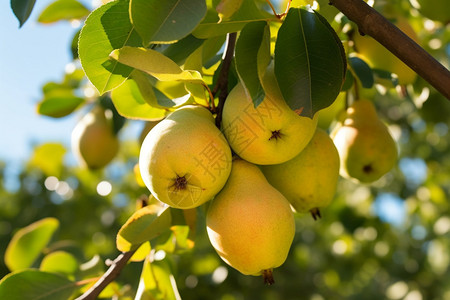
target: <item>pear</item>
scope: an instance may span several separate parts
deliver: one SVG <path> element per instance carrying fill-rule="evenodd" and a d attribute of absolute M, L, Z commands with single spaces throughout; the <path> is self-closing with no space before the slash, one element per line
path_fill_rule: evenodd
<path fill-rule="evenodd" d="M 320 215 L 320 209 L 329 205 L 333 199 L 335 194 L 339 175 L 339 166 L 340 162 L 338 152 L 331 139 L 324 130 L 317 128 L 313 138 L 302 152 L 292 159 L 282 164 L 262 166 L 260 167 L 269 183 L 282 193 L 296 210 L 298 212 L 310 212 L 315 220 Z"/>
<path fill-rule="evenodd" d="M 96 106 L 80 120 L 75 127 L 72 132 L 71 140 L 72 150 L 75 156 L 81 165 L 85 166 L 91 169 L 97 169 L 105 167 L 117 154 L 119 147 L 119 142 L 117 137 L 113 130 L 111 117 L 107 116 L 107 111 L 100 106 Z"/>
<path fill-rule="evenodd" d="M 389 132 L 387 127 L 378 117 L 374 106 L 372 102 L 365 99 L 355 101 L 347 110 L 345 118 L 340 126 L 334 132 L 333 140 L 338 151 L 341 160 L 340 175 L 346 178 L 352 178 L 363 183 L 370 183 L 377 180 L 393 168 L 397 160 L 398 156 L 396 144 Z"/>
<path fill-rule="evenodd" d="M 245 275 L 263 276 L 267 284 L 273 284 L 272 270 L 283 264 L 286 259 L 295 234 L 295 228 L 294 215 L 286 198 L 277 190 L 269 184 L 258 167 L 244 160 L 237 159 L 233 161 L 231 174 L 224 188 L 211 202 L 207 212 L 206 220 L 208 237 L 216 251 L 225 262 Z"/>
<path fill-rule="evenodd" d="M 199 106 L 188 105 L 181 108 L 172 113 L 152 128 L 143 141 L 140 152 L 139 167 L 143 181 L 155 198 L 173 207 L 185 209 L 197 207 L 214 197 L 223 187 L 231 171 L 231 150 L 223 135 L 215 125 L 213 116 L 207 109 Z"/>
<path fill-rule="evenodd" d="M 289 160 L 296 156 L 308 143 L 311 139 L 317 126 L 317 117 L 311 118 L 297 115 L 287 104 L 282 96 L 275 79 L 269 70 L 263 84 L 266 95 L 260 104 L 255 108 L 251 98 L 247 95 L 244 87 L 240 83 L 235 86 L 226 99 L 223 110 L 222 121 L 224 133 L 231 147 L 237 155 L 250 162 L 259 165 L 278 164 Z"/>

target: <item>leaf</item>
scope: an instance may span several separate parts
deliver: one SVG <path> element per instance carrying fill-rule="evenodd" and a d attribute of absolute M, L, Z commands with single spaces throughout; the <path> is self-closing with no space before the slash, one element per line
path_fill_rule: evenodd
<path fill-rule="evenodd" d="M 352 69 L 361 82 L 362 86 L 365 88 L 370 88 L 373 86 L 374 82 L 374 78 L 372 70 L 368 64 L 365 61 L 358 57 L 354 56 L 350 57 L 349 57 L 348 61 Z"/>
<path fill-rule="evenodd" d="M 32 269 L 11 273 L 5 276 L 0 282 L 0 299 L 17 300 L 54 300 L 69 299 L 74 292 L 80 287 L 77 284 L 60 275 L 55 274 Z"/>
<path fill-rule="evenodd" d="M 205 40 L 196 38 L 192 35 L 188 35 L 188 36 L 182 39 L 175 43 L 170 45 L 165 49 L 161 52 L 166 56 L 172 60 L 178 65 L 182 65 L 189 55 L 190 55 L 203 44 Z"/>
<path fill-rule="evenodd" d="M 192 72 L 182 70 L 176 63 L 157 51 L 149 49 L 125 46 L 125 47 L 113 51 L 110 56 L 114 59 L 124 64 L 145 72 L 162 81 L 174 81 L 181 80 L 179 81 L 197 82 L 202 80 L 197 78 Z"/>
<path fill-rule="evenodd" d="M 247 23 L 255 21 L 265 21 L 273 18 L 273 16 L 259 9 L 253 0 L 245 0 L 242 4 L 237 12 L 233 14 L 229 20 L 220 22 L 219 17 L 215 9 L 208 11 L 204 19 L 197 27 L 192 34 L 198 38 L 205 39 L 226 34 L 232 32 L 240 31 Z"/>
<path fill-rule="evenodd" d="M 399 84 L 398 77 L 396 74 L 391 73 L 391 72 L 379 69 L 372 69 L 373 74 L 376 79 L 386 80 L 390 81 L 393 85 L 393 86 L 397 86 Z"/>
<path fill-rule="evenodd" d="M 72 95 L 71 91 L 64 90 L 59 93 L 52 93 L 52 96 L 47 96 L 40 102 L 38 104 L 37 110 L 39 114 L 44 115 L 55 118 L 60 118 L 68 115 L 74 111 L 85 101 L 84 98 L 78 97 Z"/>
<path fill-rule="evenodd" d="M 173 300 L 181 299 L 177 288 L 176 283 L 169 264 L 167 260 L 155 261 L 150 262 L 148 258 L 145 260 L 139 283 L 138 291 L 134 300 L 158 299 Z"/>
<path fill-rule="evenodd" d="M 236 69 L 241 80 L 245 88 L 246 92 L 251 98 L 255 107 L 257 107 L 263 100 L 265 96 L 265 93 L 260 81 L 261 80 L 270 61 L 270 33 L 268 24 L 262 21 L 260 22 L 253 22 L 246 25 L 242 30 L 236 45 L 235 56 Z"/>
<path fill-rule="evenodd" d="M 110 53 L 115 49 L 119 49 L 126 45 L 133 46 L 141 46 L 142 42 L 130 21 L 128 11 L 129 5 L 128 1 L 123 0 L 108 3 L 98 8 L 89 15 L 80 33 L 79 45 L 79 57 L 83 68 L 88 78 L 101 94 L 113 89 L 123 83 L 130 74 L 133 69 L 109 58 Z"/>
<path fill-rule="evenodd" d="M 39 168 L 46 176 L 54 176 L 59 177 L 61 173 L 63 166 L 63 162 L 66 151 L 65 147 L 61 144 L 57 143 L 47 143 L 37 146 L 34 150 L 33 155 L 29 162 L 30 166 Z"/>
<path fill-rule="evenodd" d="M 138 262 L 142 261 L 149 255 L 151 250 L 151 246 L 149 242 L 148 241 L 144 243 L 136 250 L 136 251 L 130 259 L 131 262 Z"/>
<path fill-rule="evenodd" d="M 354 78 L 351 71 L 349 70 L 347 70 L 345 80 L 343 86 L 342 85 L 341 91 L 346 91 L 350 89 L 353 85 L 354 81 Z"/>
<path fill-rule="evenodd" d="M 78 263 L 75 257 L 71 254 L 67 252 L 63 251 L 56 251 L 50 253 L 44 257 L 40 265 L 40 270 L 53 273 L 60 273 L 64 275 L 74 275 L 78 268 Z"/>
<path fill-rule="evenodd" d="M 38 22 L 45 23 L 51 23 L 56 22 L 62 20 L 69 20 L 80 19 L 85 17 L 91 12 L 86 7 L 79 2 L 75 0 L 56 0 L 45 8 L 41 13 L 38 18 Z"/>
<path fill-rule="evenodd" d="M 275 48 L 275 74 L 282 94 L 291 109 L 305 116 L 312 117 L 319 110 L 331 105 L 339 93 L 344 80 L 346 69 L 345 52 L 338 37 L 327 21 L 316 12 L 307 11 L 303 9 L 291 8 L 279 30 Z"/>
<path fill-rule="evenodd" d="M 205 0 L 167 0 L 163 1 L 157 0 L 131 0 L 130 5 L 130 14 L 131 20 L 137 31 L 140 34 L 146 46 L 152 43 L 173 43 L 185 37 L 192 32 L 205 16 L 207 9 Z"/>
<path fill-rule="evenodd" d="M 169 206 L 163 209 L 159 206 L 153 205 L 144 207 L 134 213 L 121 228 L 117 236 L 116 243 L 118 250 L 125 252 L 138 248 L 141 244 L 158 236 L 169 229 L 171 225 L 171 216 Z"/>
<path fill-rule="evenodd" d="M 131 79 L 129 79 L 111 92 L 111 98 L 118 112 L 123 116 L 130 119 L 138 119 L 154 121 L 164 118 L 169 111 L 154 106 L 150 106 L 144 97 L 155 97 L 155 102 L 157 101 L 152 89 L 150 88 L 147 95 L 143 95 L 135 81 Z"/>
<path fill-rule="evenodd" d="M 42 251 L 46 247 L 55 231 L 59 226 L 59 221 L 54 218 L 44 218 L 25 227 L 17 231 L 8 245 L 5 254 L 5 263 L 11 271 L 16 271 L 31 267 Z M 4 299 L 1 296 L 0 299 Z"/>
<path fill-rule="evenodd" d="M 232 15 L 238 11 L 242 4 L 243 0 L 221 0 L 217 6 L 216 5 L 216 10 L 219 16 L 219 23 L 223 21 L 224 20 L 228 20 Z"/>
<path fill-rule="evenodd" d="M 19 22 L 19 27 L 22 27 L 29 17 L 32 11 L 35 4 L 36 0 L 11 0 L 11 8 Z"/>

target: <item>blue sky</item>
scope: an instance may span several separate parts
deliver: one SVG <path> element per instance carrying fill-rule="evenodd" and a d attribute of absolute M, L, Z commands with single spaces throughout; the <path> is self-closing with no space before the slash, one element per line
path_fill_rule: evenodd
<path fill-rule="evenodd" d="M 69 146 L 71 131 L 80 116 L 80 112 L 61 119 L 54 119 L 38 115 L 36 111 L 36 104 L 42 96 L 41 86 L 49 80 L 59 81 L 63 77 L 65 65 L 71 61 L 70 44 L 73 34 L 78 30 L 65 21 L 52 25 L 43 25 L 36 22 L 39 13 L 54 0 L 38 0 L 32 14 L 23 27 L 19 29 L 18 22 L 11 10 L 9 0 L 2 0 L 0 4 L 0 109 L 0 160 L 17 164 L 23 162 L 29 155 L 34 144 L 46 141 L 60 141 Z M 82 1 L 87 7 L 91 7 L 89 2 Z"/>

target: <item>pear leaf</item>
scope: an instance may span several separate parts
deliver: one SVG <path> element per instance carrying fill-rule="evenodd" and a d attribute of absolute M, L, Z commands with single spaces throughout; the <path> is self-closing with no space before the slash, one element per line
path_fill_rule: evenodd
<path fill-rule="evenodd" d="M 219 23 L 223 21 L 224 20 L 228 20 L 232 15 L 238 11 L 242 4 L 243 0 L 221 0 L 217 6 L 216 5 L 216 10 L 219 16 Z"/>
<path fill-rule="evenodd" d="M 11 0 L 11 8 L 12 10 L 19 22 L 19 27 L 22 27 L 29 17 L 34 7 L 36 0 Z"/>
<path fill-rule="evenodd" d="M 374 78 L 372 70 L 368 64 L 363 60 L 356 56 L 352 56 L 354 57 L 349 57 L 348 61 L 351 68 L 354 72 L 361 82 L 362 86 L 365 88 L 370 88 L 373 86 L 374 82 Z"/>
<path fill-rule="evenodd" d="M 201 75 L 200 78 L 193 72 L 183 70 L 173 61 L 158 51 L 143 48 L 126 46 L 124 47 L 113 51 L 110 56 L 115 60 L 123 64 L 145 72 L 159 80 L 164 81 L 179 81 L 198 82 L 202 82 Z"/>
<path fill-rule="evenodd" d="M 311 117 L 319 110 L 331 105 L 339 93 L 343 84 L 346 71 L 346 63 L 345 52 L 339 38 L 326 20 L 316 12 L 295 8 L 291 8 L 279 30 L 275 48 L 275 73 L 282 95 L 292 110 L 301 115 Z"/>
<path fill-rule="evenodd" d="M 137 294 L 135 299 L 163 299 L 172 300 L 181 299 L 176 284 L 170 265 L 167 260 L 155 261 L 150 262 L 150 260 L 146 258 L 142 271 Z"/>
<path fill-rule="evenodd" d="M 82 4 L 76 0 L 57 0 L 46 7 L 41 13 L 38 18 L 38 22 L 43 23 L 51 23 L 56 22 L 62 20 L 69 20 L 80 19 L 88 15 L 91 12 Z"/>
<path fill-rule="evenodd" d="M 59 221 L 54 218 L 44 218 L 25 227 L 17 231 L 8 245 L 5 254 L 5 263 L 11 271 L 15 271 L 25 269 L 31 267 L 42 251 L 46 247 L 55 231 L 59 226 Z M 4 298 L 8 300 L 12 298 Z M 0 299 L 4 299 L 1 296 Z"/>
<path fill-rule="evenodd" d="M 255 107 L 257 107 L 263 100 L 265 96 L 264 90 L 261 84 L 261 80 L 270 61 L 270 35 L 269 26 L 266 22 L 260 21 L 262 22 L 253 22 L 246 25 L 242 30 L 236 44 L 235 57 L 236 69 L 242 83 L 248 95 L 252 100 Z"/>
<path fill-rule="evenodd" d="M 76 259 L 73 255 L 68 252 L 64 251 L 56 251 L 50 253 L 44 257 L 40 265 L 39 270 L 54 273 L 59 273 L 63 275 L 74 275 L 78 269 L 78 263 Z"/>
<path fill-rule="evenodd" d="M 254 0 L 244 0 L 239 9 L 227 20 L 220 21 L 217 11 L 214 9 L 208 9 L 206 16 L 203 20 L 192 33 L 197 38 L 205 39 L 226 34 L 232 32 L 236 32 L 241 30 L 248 23 L 256 21 L 265 21 L 273 18 L 273 16 L 259 9 L 256 5 Z"/>
<path fill-rule="evenodd" d="M 44 115 L 55 118 L 60 118 L 68 115 L 74 111 L 85 101 L 84 98 L 78 97 L 73 95 L 70 91 L 65 90 L 61 90 L 57 93 L 53 93 L 50 95 L 45 97 L 42 101 L 38 103 L 37 110 L 39 114 Z"/>
<path fill-rule="evenodd" d="M 150 205 L 142 208 L 134 213 L 121 228 L 117 236 L 116 243 L 118 250 L 125 252 L 136 249 L 143 243 L 156 237 L 170 229 L 172 219 L 169 207 L 162 208 L 157 205 Z"/>
<path fill-rule="evenodd" d="M 60 275 L 33 269 L 29 269 L 18 272 L 11 273 L 5 276 L 0 282 L 0 299 L 17 300 L 35 300 L 39 299 L 52 300 L 70 299 L 72 294 L 80 287 L 77 284 Z"/>
<path fill-rule="evenodd" d="M 153 121 L 163 119 L 169 111 L 158 107 L 149 105 L 149 101 L 157 102 L 156 97 L 151 86 L 148 87 L 148 90 L 141 90 L 135 80 L 131 79 L 128 79 L 120 86 L 115 89 L 111 92 L 111 97 L 115 107 L 120 115 L 130 119 L 137 119 Z"/>
<path fill-rule="evenodd" d="M 128 10 L 129 8 L 129 1 L 122 0 L 120 1 L 114 1 L 101 6 L 89 15 L 81 31 L 78 45 L 79 49 L 79 57 L 83 68 L 88 78 L 101 94 L 113 89 L 123 83 L 130 74 L 133 69 L 109 58 L 110 53 L 115 49 L 119 49 L 126 45 L 135 46 L 141 46 L 142 42 L 139 36 L 130 22 Z"/>
<path fill-rule="evenodd" d="M 137 31 L 144 41 L 145 45 L 152 43 L 173 43 L 185 37 L 194 30 L 197 25 L 201 22 L 205 15 L 207 10 L 205 0 L 167 0 L 163 1 L 155 0 L 132 0 L 130 3 L 130 14 L 131 20 Z"/>

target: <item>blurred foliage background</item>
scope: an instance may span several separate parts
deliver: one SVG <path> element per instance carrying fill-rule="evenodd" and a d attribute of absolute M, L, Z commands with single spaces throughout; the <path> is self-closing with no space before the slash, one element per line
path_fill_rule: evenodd
<path fill-rule="evenodd" d="M 180 294 L 183 299 L 378 299 L 403 299 L 407 300 L 450 299 L 450 213 L 448 200 L 450 196 L 450 102 L 419 78 L 414 84 L 403 88 L 387 88 L 377 84 L 369 89 L 359 89 L 359 95 L 374 100 L 381 118 L 387 122 L 399 146 L 400 158 L 395 169 L 372 185 L 356 184 L 348 180 L 340 180 L 335 200 L 322 214 L 323 218 L 316 222 L 308 215 L 297 215 L 296 236 L 287 261 L 274 272 L 276 284 L 270 287 L 264 286 L 261 278 L 242 275 L 222 262 L 209 244 L 204 224 L 204 207 L 197 209 L 198 217 L 194 248 L 174 244 L 170 238 L 163 236 L 158 243 L 156 260 L 167 263 L 174 275 Z M 105 269 L 101 261 L 115 258 L 118 254 L 115 245 L 116 235 L 121 226 L 136 209 L 138 199 L 149 192 L 137 184 L 133 169 L 138 159 L 140 141 L 120 134 L 121 146 L 119 155 L 107 168 L 97 171 L 89 171 L 70 164 L 72 153 L 59 143 L 37 145 L 34 154 L 23 166 L 13 188 L 7 185 L 4 172 L 7 162 L 0 163 L 0 257 L 4 256 L 6 247 L 17 230 L 45 217 L 54 217 L 60 221 L 60 226 L 45 253 L 63 250 L 73 254 L 80 266 L 98 255 L 100 259 L 98 275 Z M 389 9 L 407 18 L 418 34 L 420 44 L 448 68 L 450 55 L 450 27 L 417 7 L 418 1 L 389 1 Z M 117 288 L 124 299 L 134 297 L 143 263 L 131 262 L 120 275 Z M 323 1 L 318 1 L 319 10 L 344 37 L 342 15 Z M 333 124 L 331 120 L 344 105 L 345 93 L 341 94 L 333 106 L 321 116 L 321 126 L 329 130 Z M 124 126 L 146 127 L 144 122 L 128 120 Z M 0 259 L 0 278 L 10 272 Z M 377 6 L 386 7 L 386 2 L 376 1 Z M 39 267 L 42 256 L 34 267 Z"/>

